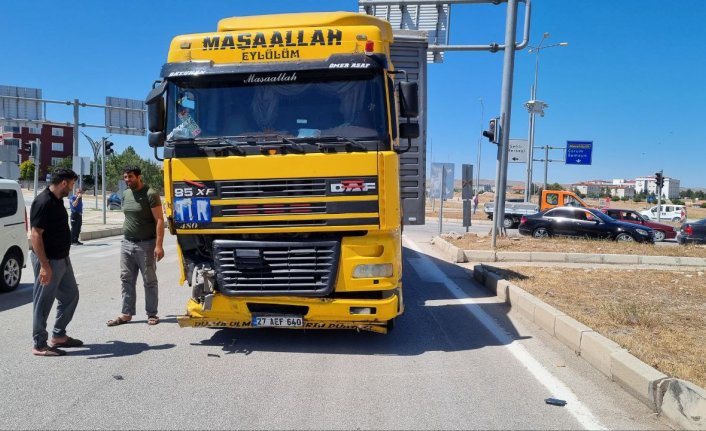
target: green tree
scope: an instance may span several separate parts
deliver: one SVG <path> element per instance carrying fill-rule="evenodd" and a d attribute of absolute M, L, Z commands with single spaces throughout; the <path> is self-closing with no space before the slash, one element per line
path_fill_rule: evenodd
<path fill-rule="evenodd" d="M 124 167 L 137 166 L 141 168 L 143 181 L 159 191 L 164 190 L 163 179 L 163 170 L 158 164 L 151 160 L 140 157 L 132 146 L 128 146 L 122 153 L 117 153 L 107 158 L 106 163 L 106 190 L 117 190 L 119 181 L 122 181 Z"/>
<path fill-rule="evenodd" d="M 52 173 L 57 169 L 72 169 L 73 165 L 72 164 L 72 157 L 70 156 L 68 157 L 62 158 L 60 162 L 58 164 L 54 165 L 48 167 L 48 173 Z"/>
<path fill-rule="evenodd" d="M 564 189 L 561 185 L 561 184 L 554 182 L 556 183 L 549 184 L 547 185 L 547 189 L 550 190 L 564 190 Z"/>
<path fill-rule="evenodd" d="M 20 164 L 20 178 L 26 180 L 32 180 L 34 177 L 34 172 L 35 166 L 33 160 L 29 159 Z"/>

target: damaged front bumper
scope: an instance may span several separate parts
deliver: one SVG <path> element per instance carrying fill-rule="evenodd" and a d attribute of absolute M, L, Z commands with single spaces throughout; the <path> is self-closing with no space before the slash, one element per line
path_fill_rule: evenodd
<path fill-rule="evenodd" d="M 234 328 L 259 329 L 258 322 L 262 322 L 262 317 L 274 317 L 267 322 L 287 322 L 283 325 L 271 324 L 263 327 L 280 327 L 288 329 L 349 329 L 382 333 L 387 333 L 393 319 L 402 313 L 400 291 L 396 288 L 394 293 L 383 299 L 347 299 L 284 297 L 231 297 L 219 294 L 210 295 L 203 304 L 191 299 L 187 302 L 187 314 L 176 318 L 180 327 Z"/>

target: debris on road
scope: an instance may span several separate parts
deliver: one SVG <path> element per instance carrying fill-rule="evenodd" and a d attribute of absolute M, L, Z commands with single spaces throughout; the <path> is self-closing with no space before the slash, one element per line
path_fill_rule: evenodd
<path fill-rule="evenodd" d="M 567 403 L 567 401 L 559 399 L 553 398 L 549 398 L 545 399 L 545 401 L 547 404 L 559 406 L 565 406 Z"/>

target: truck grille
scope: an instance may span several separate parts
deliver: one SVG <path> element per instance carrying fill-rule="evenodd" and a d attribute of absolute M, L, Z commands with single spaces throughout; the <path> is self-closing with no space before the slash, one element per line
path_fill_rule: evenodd
<path fill-rule="evenodd" d="M 326 179 L 320 178 L 316 179 L 285 179 L 263 180 L 241 181 L 218 181 L 217 186 L 219 190 L 220 197 L 225 199 L 262 198 L 296 197 L 317 196 L 326 196 Z"/>
<path fill-rule="evenodd" d="M 339 241 L 285 242 L 262 242 L 231 240 L 215 240 L 213 244 L 214 263 L 216 267 L 219 290 L 226 295 L 277 295 L 324 296 L 332 291 L 336 275 L 340 245 Z"/>

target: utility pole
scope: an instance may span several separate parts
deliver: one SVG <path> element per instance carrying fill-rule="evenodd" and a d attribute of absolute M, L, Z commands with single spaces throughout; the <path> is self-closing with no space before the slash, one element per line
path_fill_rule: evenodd
<path fill-rule="evenodd" d="M 481 108 L 481 116 L 480 127 L 481 133 L 479 134 L 478 141 L 477 167 L 476 180 L 476 188 L 475 193 L 478 194 L 480 186 L 480 173 L 481 155 L 482 141 L 483 137 L 482 132 L 484 128 L 484 106 L 482 96 L 479 100 Z"/>

